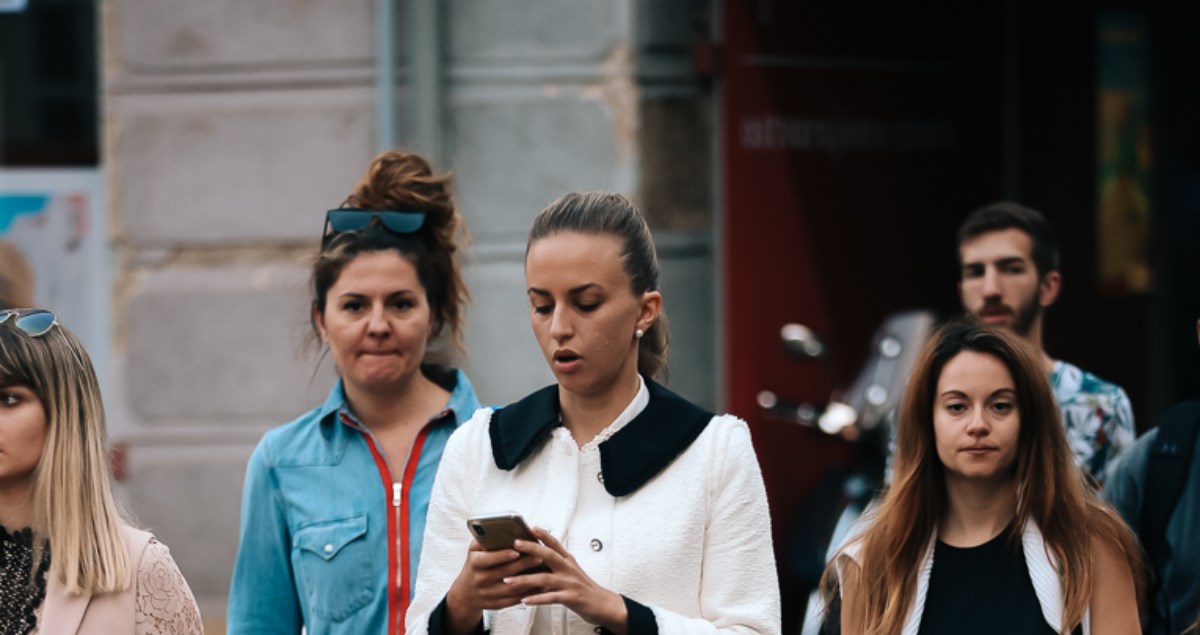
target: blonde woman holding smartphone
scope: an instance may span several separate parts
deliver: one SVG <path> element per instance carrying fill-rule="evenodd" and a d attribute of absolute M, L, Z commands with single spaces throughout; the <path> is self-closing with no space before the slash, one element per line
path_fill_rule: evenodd
<path fill-rule="evenodd" d="M 503 409 L 482 409 L 450 439 L 434 488 L 416 594 L 408 625 L 411 634 L 473 633 L 485 628 L 496 634 L 691 633 L 780 633 L 780 605 L 765 490 L 746 424 L 733 416 L 708 413 L 654 381 L 666 364 L 667 338 L 657 256 L 645 218 L 621 195 L 603 193 L 566 194 L 537 216 L 526 247 L 525 273 L 532 331 L 557 382 Z M 517 512 L 532 526 L 532 539 L 511 540 L 506 548 L 485 551 L 478 529 L 487 515 L 505 511 Z"/>

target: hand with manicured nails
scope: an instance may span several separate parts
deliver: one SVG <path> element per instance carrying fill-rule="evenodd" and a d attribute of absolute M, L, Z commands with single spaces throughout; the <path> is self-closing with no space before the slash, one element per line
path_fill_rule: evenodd
<path fill-rule="evenodd" d="M 541 543 L 517 540 L 513 548 L 527 557 L 544 563 L 550 568 L 550 572 L 511 575 L 502 579 L 503 583 L 520 597 L 524 604 L 531 606 L 560 604 L 577 614 L 587 623 L 604 627 L 615 634 L 622 635 L 627 631 L 627 612 L 624 600 L 620 595 L 599 585 L 587 575 L 561 543 L 545 530 L 536 527 L 531 530 Z"/>
<path fill-rule="evenodd" d="M 543 563 L 538 557 L 525 555 L 513 549 L 486 551 L 477 541 L 472 541 L 463 567 L 447 594 L 446 599 L 450 633 L 472 633 L 482 618 L 482 610 L 496 610 L 515 605 L 521 601 L 523 592 L 503 581 Z"/>

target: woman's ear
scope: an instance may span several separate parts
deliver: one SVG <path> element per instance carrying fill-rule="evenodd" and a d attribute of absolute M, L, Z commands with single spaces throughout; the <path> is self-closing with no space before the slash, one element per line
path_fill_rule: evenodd
<path fill-rule="evenodd" d="M 312 311 L 313 322 L 317 327 L 322 342 L 327 341 L 327 332 L 324 323 L 323 314 L 316 303 L 314 302 L 311 309 Z"/>
<path fill-rule="evenodd" d="M 662 310 L 662 294 L 658 291 L 648 291 L 642 294 L 637 326 L 644 331 L 649 329 L 657 320 Z"/>

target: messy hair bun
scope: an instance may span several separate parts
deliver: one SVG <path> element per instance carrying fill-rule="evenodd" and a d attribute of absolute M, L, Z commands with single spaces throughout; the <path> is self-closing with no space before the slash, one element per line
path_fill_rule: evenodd
<path fill-rule="evenodd" d="M 459 234 L 464 232 L 464 223 L 456 208 L 450 192 L 451 174 L 435 174 L 429 162 L 417 153 L 392 150 L 376 156 L 353 191 L 343 202 L 341 207 L 375 210 L 422 211 L 425 215 L 424 225 L 412 234 L 395 234 L 376 222 L 364 229 L 340 233 L 326 243 L 314 264 L 312 280 L 313 302 L 319 312 L 324 313 L 327 292 L 336 282 L 345 266 L 361 253 L 394 249 L 415 265 L 435 319 L 434 337 L 445 335 L 456 352 L 462 351 L 463 307 L 469 297 L 455 256 Z"/>
<path fill-rule="evenodd" d="M 426 159 L 416 153 L 392 150 L 384 152 L 373 159 L 366 173 L 343 203 L 342 207 L 376 210 L 418 210 L 426 213 L 426 226 L 434 231 L 451 254 L 456 250 L 452 236 L 461 225 L 461 217 L 457 214 L 449 189 L 451 177 L 448 173 L 434 174 L 431 166 Z"/>

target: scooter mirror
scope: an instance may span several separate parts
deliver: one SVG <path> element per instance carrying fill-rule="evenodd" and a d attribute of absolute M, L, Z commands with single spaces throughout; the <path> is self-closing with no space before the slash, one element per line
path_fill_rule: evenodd
<path fill-rule="evenodd" d="M 812 330 L 805 326 L 797 323 L 787 323 L 781 329 L 780 335 L 783 347 L 787 353 L 796 357 L 814 359 L 823 357 L 825 350 L 825 346 Z"/>

